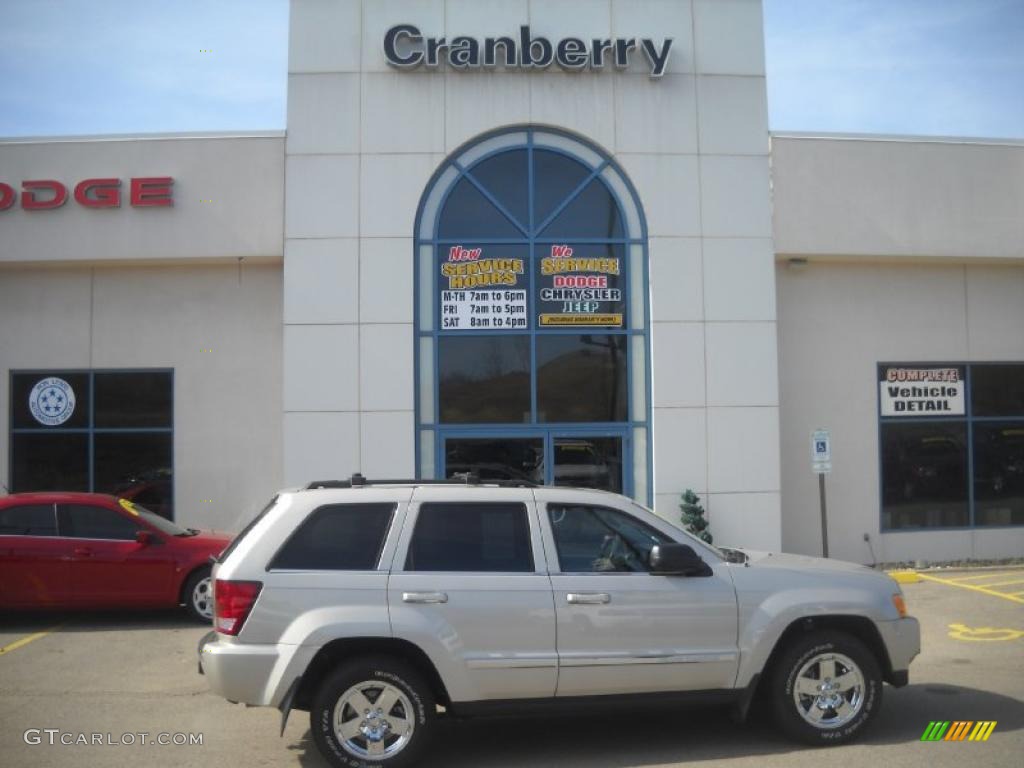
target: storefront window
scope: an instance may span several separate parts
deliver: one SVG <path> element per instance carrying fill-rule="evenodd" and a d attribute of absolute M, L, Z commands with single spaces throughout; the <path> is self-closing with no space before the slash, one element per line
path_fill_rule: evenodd
<path fill-rule="evenodd" d="M 11 491 L 78 491 L 108 493 L 127 498 L 167 518 L 173 520 L 173 373 L 166 370 L 140 371 L 16 371 L 11 373 Z"/>
<path fill-rule="evenodd" d="M 976 417 L 998 417 L 1011 416 L 1024 417 L 1024 365 L 991 364 L 972 366 L 972 414 Z"/>
<path fill-rule="evenodd" d="M 466 337 L 442 336 L 438 341 L 439 386 L 441 421 L 447 423 L 487 423 L 528 422 L 530 418 L 530 351 L 528 339 L 522 336 L 492 338 L 485 336 L 470 336 Z"/>
<path fill-rule="evenodd" d="M 629 182 L 608 156 L 570 136 L 546 129 L 523 128 L 490 135 L 460 150 L 440 167 L 422 198 L 417 224 L 417 380 L 418 468 L 424 475 L 449 476 L 456 472 L 475 472 L 484 478 L 596 487 L 625 492 L 650 502 L 649 365 L 647 325 L 647 252 L 642 210 Z"/>
<path fill-rule="evenodd" d="M 886 364 L 879 366 L 880 428 L 883 530 L 1024 525 L 1024 364 Z"/>
<path fill-rule="evenodd" d="M 973 430 L 975 513 L 976 525 L 1024 525 L 1024 421 L 996 421 L 975 424 Z"/>
<path fill-rule="evenodd" d="M 622 422 L 627 420 L 628 405 L 627 398 L 626 337 L 621 335 L 575 335 L 557 334 L 539 338 L 537 344 L 537 415 L 540 422 Z"/>

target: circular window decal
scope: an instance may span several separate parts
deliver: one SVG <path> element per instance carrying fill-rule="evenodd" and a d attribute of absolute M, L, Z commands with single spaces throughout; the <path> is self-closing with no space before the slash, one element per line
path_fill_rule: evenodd
<path fill-rule="evenodd" d="M 64 423 L 72 416 L 76 403 L 74 391 L 70 384 L 61 378 L 51 377 L 39 381 L 33 388 L 29 396 L 29 408 L 34 418 L 42 424 L 49 426 L 56 426 Z"/>

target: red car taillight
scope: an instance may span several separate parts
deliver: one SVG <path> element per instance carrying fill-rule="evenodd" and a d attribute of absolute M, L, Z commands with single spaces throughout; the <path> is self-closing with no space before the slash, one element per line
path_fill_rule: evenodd
<path fill-rule="evenodd" d="M 215 583 L 214 598 L 214 625 L 217 632 L 233 636 L 238 634 L 250 612 L 262 588 L 262 583 L 253 581 L 232 581 L 216 579 Z"/>

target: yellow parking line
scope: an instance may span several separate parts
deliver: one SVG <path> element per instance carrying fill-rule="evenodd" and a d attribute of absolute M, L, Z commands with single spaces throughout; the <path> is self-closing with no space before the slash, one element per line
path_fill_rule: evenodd
<path fill-rule="evenodd" d="M 1020 579 L 1016 580 L 1003 582 L 991 583 L 987 583 L 980 586 L 987 588 L 1006 586 L 1018 584 L 1024 584 L 1024 579 Z"/>
<path fill-rule="evenodd" d="M 934 582 L 965 589 L 1005 599 L 1022 604 L 1024 604 L 1024 598 L 1018 597 L 1008 593 L 1004 593 L 989 589 L 986 587 L 960 583 L 951 580 L 924 574 L 920 574 L 923 579 Z"/>
<path fill-rule="evenodd" d="M 57 625 L 50 628 L 24 637 L 0 648 L 0 656 L 15 650 L 43 637 L 48 635 L 58 629 L 61 625 Z"/>
<path fill-rule="evenodd" d="M 952 577 L 949 580 L 958 582 L 971 580 L 993 578 L 1002 578 L 1011 575 L 1010 573 L 1000 572 L 989 572 L 989 573 Z"/>

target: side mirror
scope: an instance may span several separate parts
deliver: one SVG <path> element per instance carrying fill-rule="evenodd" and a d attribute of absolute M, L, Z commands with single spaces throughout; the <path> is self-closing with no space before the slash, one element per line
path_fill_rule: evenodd
<path fill-rule="evenodd" d="M 689 545 L 675 543 L 654 545 L 650 552 L 649 561 L 652 573 L 663 575 L 703 576 L 708 576 L 712 573 L 711 569 Z"/>
<path fill-rule="evenodd" d="M 136 533 L 135 539 L 137 543 L 143 546 L 149 546 L 153 541 L 153 536 L 150 531 L 142 530 L 138 530 Z"/>

